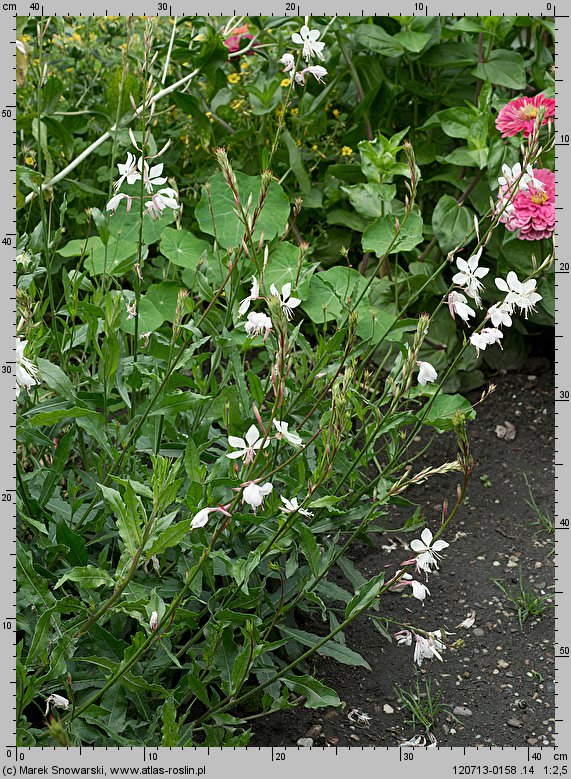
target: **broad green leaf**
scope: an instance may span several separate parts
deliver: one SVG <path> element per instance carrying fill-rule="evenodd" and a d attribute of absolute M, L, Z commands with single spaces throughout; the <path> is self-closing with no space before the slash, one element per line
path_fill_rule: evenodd
<path fill-rule="evenodd" d="M 478 78 L 502 86 L 517 90 L 523 90 L 526 86 L 527 82 L 526 77 L 525 62 L 522 56 L 515 51 L 498 49 L 492 52 L 486 62 L 480 63 L 472 70 L 472 74 Z"/>
<path fill-rule="evenodd" d="M 38 358 L 37 363 L 40 374 L 40 381 L 45 384 L 51 389 L 61 396 L 70 400 L 73 398 L 73 387 L 70 380 L 60 367 L 42 358 Z"/>
<path fill-rule="evenodd" d="M 65 573 L 54 585 L 54 589 L 57 589 L 68 581 L 76 583 L 82 588 L 93 589 L 103 586 L 111 587 L 114 585 L 114 581 L 108 571 L 102 569 L 92 565 L 75 567 Z"/>
<path fill-rule="evenodd" d="M 309 565 L 311 571 L 314 577 L 319 576 L 321 565 L 321 554 L 311 529 L 302 520 L 297 524 L 296 529 L 300 539 L 300 548 Z"/>
<path fill-rule="evenodd" d="M 464 414 L 467 419 L 474 419 L 476 415 L 474 410 L 468 400 L 460 395 L 451 395 L 439 394 L 433 401 L 429 411 L 424 420 L 425 423 L 441 431 L 448 430 L 453 427 L 453 419 L 458 412 Z M 419 417 L 423 415 L 423 412 L 419 412 Z"/>
<path fill-rule="evenodd" d="M 152 284 L 147 290 L 145 294 L 145 300 L 150 301 L 154 307 L 165 320 L 172 323 L 174 320 L 180 287 L 175 283 L 166 281 L 158 284 Z"/>
<path fill-rule="evenodd" d="M 354 269 L 336 266 L 325 271 L 317 273 L 312 277 L 308 298 L 301 305 L 313 322 L 320 323 L 341 318 L 342 314 L 348 314 L 353 307 L 367 284 L 366 280 Z"/>
<path fill-rule="evenodd" d="M 113 513 L 115 517 L 120 537 L 128 553 L 130 558 L 133 558 L 139 546 L 141 539 L 141 532 L 140 519 L 137 513 L 132 506 L 127 504 L 118 491 L 110 487 L 100 484 L 99 487 L 103 495 L 105 502 Z M 130 487 L 126 487 L 125 495 Z M 131 491 L 134 496 L 134 492 L 131 487 Z"/>
<path fill-rule="evenodd" d="M 203 239 L 198 238 L 191 233 L 184 229 L 178 230 L 168 227 L 163 232 L 160 244 L 160 252 L 176 265 L 195 272 L 199 261 L 203 257 L 207 257 L 212 248 L 209 242 Z"/>
<path fill-rule="evenodd" d="M 212 208 L 213 216 L 210 212 L 209 197 L 204 193 L 195 210 L 195 216 L 202 231 L 215 236 L 219 244 L 225 248 L 240 246 L 245 232 L 245 226 L 234 212 L 236 207 L 233 193 L 220 172 L 210 178 Z M 289 200 L 278 183 L 271 181 L 266 200 L 256 224 L 253 237 L 255 242 L 259 240 L 263 231 L 266 242 L 278 235 L 282 235 L 285 231 L 290 211 Z M 256 206 L 260 192 L 261 178 L 236 173 L 236 177 L 242 206 L 245 210 L 250 194 L 252 198 L 252 209 Z M 213 224 L 213 217 L 216 225 L 216 230 Z"/>
<path fill-rule="evenodd" d="M 166 747 L 174 747 L 178 745 L 179 733 L 179 726 L 176 720 L 177 714 L 177 706 L 173 695 L 171 694 L 166 699 L 161 710 L 162 732 L 162 737 L 161 746 Z"/>
<path fill-rule="evenodd" d="M 409 251 L 423 241 L 423 224 L 422 219 L 417 213 L 411 213 L 401 227 L 395 238 L 397 227 L 394 215 L 387 215 L 379 218 L 368 227 L 362 238 L 363 251 L 373 251 L 379 258 L 389 254 L 402 251 Z"/>
<path fill-rule="evenodd" d="M 381 184 L 377 182 L 365 183 L 341 188 L 348 196 L 351 204 L 359 214 L 367 219 L 376 219 L 384 215 L 386 208 L 386 203 L 392 201 L 396 195 L 396 185 L 392 184 Z"/>
<path fill-rule="evenodd" d="M 147 332 L 154 332 L 162 325 L 164 318 L 160 311 L 154 306 L 151 300 L 145 296 L 141 298 L 138 311 L 139 317 L 139 334 Z M 135 323 L 134 318 L 129 319 L 125 305 L 121 310 L 121 322 L 120 326 L 122 330 L 130 334 L 134 334 L 135 330 Z"/>
<path fill-rule="evenodd" d="M 347 605 L 345 612 L 345 619 L 349 619 L 355 617 L 361 611 L 372 606 L 384 583 L 384 573 L 381 573 L 361 585 L 358 589 L 355 595 Z"/>
<path fill-rule="evenodd" d="M 421 52 L 432 38 L 431 33 L 417 32 L 406 30 L 402 30 L 393 36 L 393 40 L 398 42 L 400 44 L 408 51 L 415 53 Z"/>
<path fill-rule="evenodd" d="M 357 42 L 365 48 L 388 57 L 400 57 L 404 52 L 404 45 L 389 34 L 381 27 L 375 24 L 362 24 L 356 27 L 356 34 Z"/>
<path fill-rule="evenodd" d="M 455 247 L 463 245 L 468 235 L 474 226 L 473 216 L 470 210 L 464 206 L 457 204 L 454 198 L 449 195 L 443 195 L 439 200 L 433 212 L 432 219 L 432 226 L 444 255 Z"/>
<path fill-rule="evenodd" d="M 147 558 L 160 555 L 170 548 L 174 547 L 181 543 L 189 534 L 191 529 L 192 517 L 178 522 L 168 527 L 153 541 L 151 547 L 145 550 L 145 554 Z"/>
<path fill-rule="evenodd" d="M 310 708 L 333 707 L 340 707 L 342 704 L 336 692 L 314 678 L 308 675 L 296 675 L 289 673 L 282 677 L 284 684 L 292 691 L 302 695 L 306 697 L 305 707 Z"/>

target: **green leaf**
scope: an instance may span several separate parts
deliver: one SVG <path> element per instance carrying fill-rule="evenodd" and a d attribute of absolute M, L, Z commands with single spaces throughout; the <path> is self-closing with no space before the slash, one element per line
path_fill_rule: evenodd
<path fill-rule="evenodd" d="M 67 464 L 72 445 L 75 435 L 75 429 L 72 427 L 65 435 L 58 440 L 54 456 L 49 470 L 44 481 L 38 502 L 43 507 L 51 497 L 56 487 Z"/>
<path fill-rule="evenodd" d="M 56 534 L 56 538 L 58 543 L 68 547 L 70 553 L 65 557 L 72 565 L 83 566 L 87 564 L 88 556 L 84 541 L 81 535 L 75 532 L 62 520 L 57 523 Z"/>
<path fill-rule="evenodd" d="M 359 214 L 367 219 L 376 219 L 384 215 L 386 208 L 386 203 L 392 201 L 396 195 L 396 185 L 392 184 L 381 184 L 377 182 L 371 182 L 366 184 L 360 184 L 340 188 L 348 195 L 351 204 Z"/>
<path fill-rule="evenodd" d="M 119 534 L 130 558 L 134 556 L 139 546 L 141 539 L 141 532 L 140 521 L 137 512 L 137 507 L 132 499 L 128 506 L 118 491 L 102 484 L 98 484 L 106 503 L 115 516 Z M 128 493 L 129 487 L 127 487 L 125 492 L 126 498 Z M 134 491 L 130 488 L 133 497 L 135 495 Z"/>
<path fill-rule="evenodd" d="M 474 419 L 476 415 L 474 410 L 468 400 L 460 395 L 451 395 L 439 394 L 433 401 L 429 411 L 424 420 L 425 424 L 432 426 L 441 431 L 448 430 L 453 427 L 453 419 L 457 412 L 461 412 L 465 415 L 467 419 Z"/>
<path fill-rule="evenodd" d="M 162 325 L 164 318 L 160 311 L 153 305 L 152 301 L 145 296 L 141 298 L 138 311 L 139 319 L 139 334 L 146 332 L 154 332 Z M 133 335 L 135 331 L 135 322 L 134 318 L 128 319 L 128 313 L 125 306 L 121 307 L 121 321 L 120 326 L 123 331 Z"/>
<path fill-rule="evenodd" d="M 154 307 L 165 320 L 172 323 L 174 320 L 178 297 L 181 288 L 176 283 L 167 281 L 157 284 L 153 284 L 146 290 L 145 299 L 151 302 Z"/>
<path fill-rule="evenodd" d="M 347 604 L 345 612 L 345 619 L 350 619 L 356 616 L 362 610 L 372 605 L 380 591 L 384 583 L 384 573 L 381 573 L 371 579 L 360 586 L 351 601 Z"/>
<path fill-rule="evenodd" d="M 515 51 L 498 49 L 492 52 L 490 56 L 486 62 L 480 63 L 472 70 L 472 75 L 485 81 L 512 89 L 521 90 L 525 88 L 527 83 L 526 79 L 525 62 L 522 56 Z"/>
<path fill-rule="evenodd" d="M 198 238 L 191 233 L 183 229 L 179 230 L 168 227 L 163 232 L 160 244 L 160 252 L 176 265 L 195 272 L 199 261 L 202 257 L 207 257 L 212 248 L 209 242 L 203 239 Z"/>
<path fill-rule="evenodd" d="M 301 522 L 296 527 L 300 540 L 300 547 L 309 565 L 311 571 L 314 577 L 319 576 L 321 565 L 321 554 L 311 529 L 305 523 Z"/>
<path fill-rule="evenodd" d="M 433 212 L 432 219 L 432 226 L 444 255 L 455 247 L 463 245 L 469 233 L 474 228 L 473 215 L 469 209 L 456 203 L 455 199 L 449 195 L 443 195 L 439 200 Z"/>
<path fill-rule="evenodd" d="M 38 358 L 37 362 L 40 373 L 40 380 L 53 390 L 58 394 L 70 400 L 73 399 L 73 387 L 70 380 L 59 366 L 55 365 L 44 359 Z"/>
<path fill-rule="evenodd" d="M 114 581 L 108 571 L 102 569 L 92 565 L 75 567 L 65 573 L 54 585 L 54 589 L 57 589 L 68 581 L 76 582 L 80 587 L 90 589 L 95 589 L 102 586 L 113 587 Z"/>
<path fill-rule="evenodd" d="M 325 271 L 317 273 L 312 277 L 308 299 L 303 302 L 302 306 L 313 322 L 320 323 L 340 318 L 344 312 L 346 314 L 359 297 L 368 282 L 354 269 L 336 266 Z"/>
<path fill-rule="evenodd" d="M 314 678 L 308 675 L 296 675 L 289 673 L 282 677 L 284 684 L 292 691 L 302 695 L 306 697 L 305 707 L 310 708 L 333 707 L 340 707 L 342 704 L 336 692 Z"/>
<path fill-rule="evenodd" d="M 387 33 L 380 26 L 373 24 L 362 24 L 356 27 L 356 37 L 358 44 L 370 50 L 388 57 L 400 57 L 404 52 L 403 44 Z"/>
<path fill-rule="evenodd" d="M 343 644 L 337 642 L 332 639 L 316 650 L 319 655 L 330 657 L 345 665 L 357 667 L 363 667 L 371 671 L 370 666 L 360 654 L 350 649 Z M 280 631 L 286 635 L 290 636 L 303 645 L 308 647 L 312 647 L 322 639 L 322 637 L 305 631 L 292 628 L 288 626 L 280 626 Z"/>
<path fill-rule="evenodd" d="M 415 53 L 421 52 L 432 38 L 431 33 L 417 32 L 407 30 L 403 30 L 393 35 L 393 40 L 398 42 L 400 44 L 408 51 Z"/>
<path fill-rule="evenodd" d="M 397 252 L 410 250 L 423 241 L 423 220 L 417 213 L 411 213 L 395 238 L 397 228 L 394 215 L 382 216 L 370 225 L 362 236 L 363 251 L 373 251 L 378 257 Z"/>
<path fill-rule="evenodd" d="M 195 210 L 195 215 L 202 231 L 215 236 L 219 244 L 225 248 L 240 246 L 245 232 L 244 224 L 233 211 L 236 207 L 233 193 L 220 172 L 210 178 L 212 209 L 211 215 L 208 195 L 204 193 Z M 253 237 L 254 241 L 259 241 L 263 231 L 266 242 L 278 235 L 282 235 L 285 231 L 290 211 L 289 200 L 280 185 L 273 180 L 270 185 L 266 200 L 256 224 Z M 252 208 L 256 206 L 261 188 L 261 178 L 236 173 L 241 203 L 244 210 L 251 194 L 252 196 Z M 216 225 L 216 230 L 213 225 L 213 218 Z"/>
<path fill-rule="evenodd" d="M 162 554 L 168 549 L 176 546 L 182 542 L 189 534 L 191 529 L 192 517 L 178 522 L 170 526 L 160 533 L 158 537 L 152 543 L 151 547 L 145 550 L 146 557 L 149 558 Z"/>
<path fill-rule="evenodd" d="M 178 745 L 179 735 L 179 726 L 176 720 L 177 708 L 173 694 L 166 698 L 161 710 L 162 732 L 162 737 L 161 746 L 166 747 L 174 747 Z"/>

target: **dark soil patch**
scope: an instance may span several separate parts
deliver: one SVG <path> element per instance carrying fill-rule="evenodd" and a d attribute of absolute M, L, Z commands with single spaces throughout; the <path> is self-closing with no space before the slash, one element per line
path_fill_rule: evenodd
<path fill-rule="evenodd" d="M 469 432 L 475 464 L 466 501 L 446 538 L 451 543 L 440 571 L 429 578 L 431 596 L 426 606 L 397 594 L 382 600 L 382 613 L 432 631 L 444 627 L 466 641 L 464 647 L 445 651 L 444 662 L 426 661 L 420 673 L 421 689 L 428 674 L 432 679 L 433 693 L 442 690 L 441 701 L 451 709 L 460 707 L 471 712 L 459 715 L 461 724 L 444 715 L 439 716 L 434 734 L 440 746 L 517 746 L 554 744 L 554 615 L 551 607 L 539 618 L 527 618 L 521 630 L 516 613 L 492 579 L 503 580 L 512 592 L 517 588 L 519 571 L 526 590 L 551 595 L 554 587 L 553 535 L 540 528 L 529 500 L 526 476 L 537 504 L 548 517 L 554 517 L 554 384 L 552 372 L 538 372 L 544 362 L 536 361 L 536 376 L 527 372 L 493 379 L 498 389 L 478 409 L 478 417 Z M 394 746 L 415 734 L 391 685 L 411 691 L 416 680 L 411 648 L 386 641 L 369 620 L 361 618 L 346 631 L 347 644 L 361 653 L 373 671 L 341 665 L 328 658 L 319 658 L 316 667 L 320 678 L 335 689 L 346 704 L 345 710 L 296 708 L 253 722 L 252 746 L 294 746 L 300 737 L 310 736 L 316 746 Z M 391 554 L 379 547 L 389 543 L 386 536 L 376 536 L 375 548 L 358 545 L 351 555 L 362 575 L 370 577 L 388 564 L 395 567 L 408 556 L 400 542 Z M 414 497 L 420 503 L 431 526 L 436 528 L 443 499 L 454 503 L 453 480 L 448 478 L 420 487 Z M 443 435 L 426 460 L 417 461 L 418 468 L 455 458 L 456 447 L 453 438 Z M 516 438 L 510 442 L 497 436 L 495 427 L 507 421 L 516 427 Z M 356 708 L 372 717 L 368 728 L 350 722 L 347 714 Z M 472 608 L 476 611 L 476 622 L 470 630 L 454 630 Z"/>

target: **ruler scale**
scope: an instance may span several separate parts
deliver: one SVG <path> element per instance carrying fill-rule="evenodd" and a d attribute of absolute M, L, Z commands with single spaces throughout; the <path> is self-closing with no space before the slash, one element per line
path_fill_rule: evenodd
<path fill-rule="evenodd" d="M 571 552 L 571 481 L 565 471 L 571 467 L 571 444 L 566 433 L 571 429 L 571 368 L 567 341 L 571 328 L 571 309 L 566 298 L 571 294 L 571 228 L 566 219 L 571 205 L 571 111 L 567 84 L 571 74 L 571 21 L 565 5 L 546 2 L 503 2 L 494 9 L 483 3 L 402 2 L 394 5 L 375 3 L 348 9 L 338 2 L 293 4 L 284 0 L 266 0 L 262 9 L 222 3 L 208 15 L 322 16 L 350 15 L 485 16 L 544 16 L 555 19 L 557 121 L 556 126 L 556 323 L 555 364 L 556 387 L 555 488 L 556 634 L 555 747 L 438 747 L 434 748 L 362 747 L 303 747 L 183 748 L 32 748 L 16 747 L 15 719 L 16 583 L 15 546 L 16 528 L 15 349 L 13 336 L 16 316 L 16 184 L 16 73 L 15 62 L 16 16 L 101 16 L 190 15 L 203 13 L 203 7 L 190 7 L 184 3 L 144 2 L 140 6 L 119 0 L 109 9 L 107 0 L 84 2 L 80 8 L 54 0 L 46 2 L 0 3 L 3 24 L 0 33 L 4 77 L 0 85 L 3 199 L 0 236 L 3 257 L 0 266 L 0 323 L 2 332 L 0 421 L 2 428 L 0 492 L 3 512 L 3 540 L 0 573 L 1 610 L 0 675 L 1 706 L 0 757 L 4 777 L 24 774 L 66 776 L 84 773 L 107 776 L 153 775 L 222 777 L 235 776 L 291 776 L 292 770 L 309 777 L 320 771 L 334 777 L 374 771 L 398 772 L 400 776 L 466 776 L 470 775 L 551 777 L 571 774 L 566 736 L 571 723 L 571 622 L 566 616 L 565 601 L 571 591 L 571 567 L 566 559 Z"/>

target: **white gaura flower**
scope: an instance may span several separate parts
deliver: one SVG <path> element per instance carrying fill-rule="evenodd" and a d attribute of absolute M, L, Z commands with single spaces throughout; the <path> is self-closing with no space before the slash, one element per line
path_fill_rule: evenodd
<path fill-rule="evenodd" d="M 265 314 L 257 312 L 249 312 L 245 326 L 246 333 L 251 336 L 255 336 L 263 333 L 264 335 L 263 341 L 265 341 L 269 333 L 272 329 L 272 320 Z"/>
<path fill-rule="evenodd" d="M 309 66 L 295 74 L 295 81 L 301 85 L 305 85 L 305 78 L 308 73 L 314 76 L 318 83 L 323 83 L 323 79 L 327 74 L 327 70 L 322 66 Z"/>
<path fill-rule="evenodd" d="M 442 557 L 439 553 L 450 545 L 446 542 L 439 539 L 433 542 L 433 535 L 429 528 L 426 528 L 422 531 L 420 539 L 415 539 L 410 543 L 410 547 L 417 555 L 415 560 L 417 571 L 423 571 L 427 574 L 431 572 L 433 568 L 438 570 L 438 560 Z"/>
<path fill-rule="evenodd" d="M 295 70 L 295 60 L 294 56 L 290 53 L 284 53 L 279 62 L 285 66 L 283 72 L 287 73 Z"/>
<path fill-rule="evenodd" d="M 456 258 L 456 263 L 458 271 L 453 277 L 453 283 L 458 285 L 463 288 L 467 295 L 475 301 L 478 307 L 480 304 L 480 292 L 483 288 L 483 284 L 479 280 L 487 275 L 489 268 L 478 267 L 479 260 L 483 250 L 482 246 L 478 252 L 467 261 L 461 258 Z"/>
<path fill-rule="evenodd" d="M 307 61 L 311 60 L 314 55 L 319 59 L 323 60 L 324 58 L 322 53 L 325 43 L 318 41 L 321 32 L 318 29 L 310 30 L 307 24 L 304 24 L 299 33 L 293 33 L 291 37 L 293 42 L 299 45 L 303 45 L 303 58 Z"/>
<path fill-rule="evenodd" d="M 224 506 L 217 506 L 215 507 L 206 507 L 197 512 L 191 523 L 191 530 L 205 526 L 207 524 L 210 513 L 220 513 L 225 516 L 231 517 L 231 515 Z"/>
<path fill-rule="evenodd" d="M 419 385 L 424 386 L 428 383 L 433 383 L 437 378 L 437 373 L 433 366 L 429 363 L 424 361 L 416 361 L 419 368 L 418 379 Z"/>
<path fill-rule="evenodd" d="M 424 659 L 431 659 L 436 658 L 442 662 L 442 658 L 441 653 L 445 647 L 441 640 L 442 636 L 441 631 L 438 630 L 432 633 L 428 633 L 426 637 L 415 634 L 415 640 L 414 661 L 420 668 Z"/>
<path fill-rule="evenodd" d="M 412 646 L 412 632 L 406 629 L 404 629 L 394 633 L 393 636 L 397 641 L 397 645 L 401 645 Z"/>
<path fill-rule="evenodd" d="M 518 162 L 511 168 L 506 164 L 502 164 L 502 176 L 498 177 L 498 184 L 501 186 L 511 187 L 515 183 L 518 178 L 520 178 L 518 189 L 523 190 L 527 190 L 531 179 L 533 179 L 533 175 L 531 171 L 531 166 L 527 166 L 526 171 L 528 172 L 522 174 L 521 164 Z"/>
<path fill-rule="evenodd" d="M 156 631 L 158 624 L 159 620 L 157 611 L 153 611 L 150 618 L 149 622 L 149 626 L 152 632 Z"/>
<path fill-rule="evenodd" d="M 152 198 L 145 203 L 149 216 L 154 220 L 162 215 L 162 213 L 166 207 L 176 210 L 180 207 L 177 201 L 177 193 L 174 189 L 167 187 L 153 194 Z"/>
<path fill-rule="evenodd" d="M 252 278 L 252 284 L 249 296 L 243 299 L 240 303 L 238 311 L 240 315 L 244 315 L 249 309 L 250 303 L 258 299 L 259 295 L 259 282 L 254 275 Z"/>
<path fill-rule="evenodd" d="M 456 313 L 464 322 L 468 322 L 469 317 L 475 317 L 475 311 L 467 303 L 467 299 L 462 293 L 452 290 L 448 296 L 448 305 L 451 317 L 454 319 Z"/>
<path fill-rule="evenodd" d="M 16 40 L 16 49 L 20 51 L 22 54 L 26 55 L 26 49 L 24 43 L 19 40 Z"/>
<path fill-rule="evenodd" d="M 470 342 L 476 349 L 478 356 L 480 351 L 481 350 L 485 350 L 488 345 L 492 345 L 496 343 L 501 346 L 501 339 L 503 338 L 503 334 L 498 328 L 484 328 L 478 333 L 474 333 L 469 337 Z"/>
<path fill-rule="evenodd" d="M 528 311 L 535 311 L 535 306 L 542 298 L 535 290 L 537 283 L 535 279 L 530 279 L 524 282 L 521 282 L 514 271 L 510 271 L 507 275 L 506 280 L 499 278 L 495 279 L 496 286 L 503 292 L 507 293 L 504 303 L 510 306 L 518 306 L 527 319 Z"/>
<path fill-rule="evenodd" d="M 245 483 L 241 502 L 249 504 L 256 514 L 257 508 L 262 505 L 265 497 L 271 493 L 273 489 L 273 485 L 267 481 L 264 485 L 259 485 L 252 481 Z"/>
<path fill-rule="evenodd" d="M 108 202 L 106 206 L 106 210 L 114 212 L 116 211 L 120 203 L 123 199 L 127 200 L 126 212 L 129 213 L 132 203 L 132 197 L 128 196 L 129 195 L 122 193 L 113 196 Z"/>
<path fill-rule="evenodd" d="M 487 315 L 490 319 L 495 329 L 501 326 L 510 327 L 512 323 L 512 320 L 510 315 L 511 311 L 511 306 L 504 302 L 504 303 L 492 305 L 488 310 Z"/>
<path fill-rule="evenodd" d="M 431 593 L 426 586 L 420 582 L 414 580 L 410 574 L 406 573 L 393 585 L 395 590 L 400 590 L 409 585 L 411 586 L 413 596 L 422 601 Z M 396 576 L 400 575 L 401 571 L 397 571 L 395 575 Z"/>
<path fill-rule="evenodd" d="M 302 438 L 296 433 L 288 430 L 289 426 L 288 423 L 274 419 L 273 424 L 277 431 L 276 438 L 279 439 L 284 439 L 294 446 L 300 446 L 302 443 Z"/>
<path fill-rule="evenodd" d="M 126 180 L 129 185 L 133 184 L 141 179 L 140 169 L 138 169 L 138 164 L 135 157 L 131 152 L 127 152 L 127 161 L 123 164 L 117 164 L 118 169 L 121 177 L 114 183 L 114 187 L 117 191 L 125 180 Z"/>
<path fill-rule="evenodd" d="M 138 171 L 142 171 L 145 189 L 148 193 L 152 193 L 155 186 L 162 186 L 167 180 L 167 178 L 161 175 L 163 170 L 163 163 L 160 163 L 149 168 L 149 164 L 140 157 L 137 164 Z"/>
<path fill-rule="evenodd" d="M 127 318 L 128 320 L 132 319 L 137 315 L 136 304 L 134 301 L 132 304 L 126 303 Z"/>
<path fill-rule="evenodd" d="M 284 505 L 280 507 L 280 510 L 288 514 L 296 512 L 304 516 L 309 517 L 313 517 L 314 513 L 303 508 L 299 507 L 298 499 L 295 497 L 288 499 L 283 496 L 279 496 L 281 500 Z"/>
<path fill-rule="evenodd" d="M 238 450 L 225 455 L 231 459 L 244 458 L 244 465 L 251 463 L 255 456 L 256 451 L 262 447 L 265 448 L 270 444 L 270 439 L 262 437 L 256 425 L 251 425 L 245 435 L 245 439 L 233 436 L 228 436 L 228 442 L 230 446 Z"/>
<path fill-rule="evenodd" d="M 282 286 L 281 295 L 274 283 L 270 287 L 270 294 L 278 298 L 281 307 L 288 320 L 291 320 L 293 316 L 293 309 L 300 305 L 301 301 L 302 300 L 291 296 L 291 283 L 288 282 Z"/>
<path fill-rule="evenodd" d="M 69 708 L 69 700 L 66 698 L 57 694 L 51 694 L 46 700 L 46 704 L 45 717 L 49 713 L 50 706 L 55 707 L 62 708 L 66 710 Z"/>
<path fill-rule="evenodd" d="M 28 358 L 23 355 L 27 345 L 27 340 L 16 339 L 16 359 L 15 376 L 17 384 L 16 391 L 16 398 L 19 395 L 20 387 L 28 391 L 30 387 L 38 384 L 38 367 Z"/>

